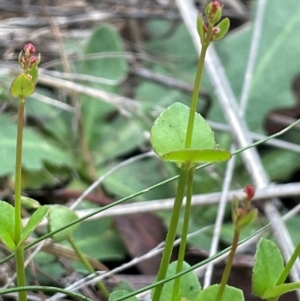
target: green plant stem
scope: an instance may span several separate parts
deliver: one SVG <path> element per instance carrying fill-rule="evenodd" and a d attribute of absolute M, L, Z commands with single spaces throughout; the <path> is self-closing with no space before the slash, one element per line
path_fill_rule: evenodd
<path fill-rule="evenodd" d="M 94 301 L 94 300 L 87 297 L 78 293 L 74 292 L 64 289 L 56 287 L 44 286 L 24 286 L 22 287 L 16 287 L 0 290 L 0 295 L 3 295 L 16 292 L 25 291 L 40 291 L 52 293 L 61 293 L 69 296 L 75 298 L 73 299 L 77 299 L 85 301 Z"/>
<path fill-rule="evenodd" d="M 195 168 L 190 168 L 188 176 L 187 185 L 187 191 L 186 202 L 184 218 L 183 227 L 182 231 L 178 257 L 177 263 L 176 272 L 177 273 L 181 272 L 184 260 L 187 241 L 188 232 L 189 224 L 189 219 L 191 211 L 191 207 L 193 191 L 193 180 L 194 176 Z M 172 298 L 171 300 L 175 301 L 179 300 L 179 293 L 181 277 L 177 277 L 174 282 L 174 285 L 172 294 Z"/>
<path fill-rule="evenodd" d="M 166 239 L 164 250 L 162 256 L 161 262 L 156 280 L 159 281 L 163 280 L 166 276 L 167 270 L 171 256 L 173 248 L 174 241 L 176 236 L 177 229 L 180 213 L 181 208 L 185 192 L 185 188 L 189 170 L 187 166 L 181 166 L 180 172 L 175 199 L 170 222 Z M 154 290 L 152 300 L 159 301 L 162 291 L 163 285 L 157 285 Z"/>
<path fill-rule="evenodd" d="M 299 242 L 295 249 L 291 257 L 287 263 L 285 267 L 276 284 L 276 286 L 279 285 L 283 284 L 286 280 L 292 268 L 292 267 L 299 256 L 300 254 L 300 244 Z"/>
<path fill-rule="evenodd" d="M 21 190 L 22 168 L 22 151 L 23 133 L 24 117 L 25 99 L 20 97 L 18 107 L 18 118 L 17 131 L 16 154 L 15 179 L 15 240 L 16 246 L 21 239 L 22 231 L 21 206 Z M 16 248 L 15 252 L 15 256 L 17 276 L 17 286 L 26 286 L 26 281 L 24 263 L 24 253 L 23 244 L 22 244 Z M 19 291 L 19 301 L 27 301 L 27 291 Z"/>
<path fill-rule="evenodd" d="M 231 251 L 230 252 L 228 258 L 222 277 L 221 281 L 215 301 L 221 301 L 224 291 L 226 285 L 228 281 L 234 257 L 238 244 L 240 232 L 236 230 L 235 229 L 233 239 Z"/>
<path fill-rule="evenodd" d="M 299 242 L 291 256 L 291 257 L 284 268 L 284 269 L 279 278 L 275 286 L 277 286 L 283 284 L 286 280 L 295 262 L 299 256 L 300 254 L 300 244 Z M 271 297 L 273 298 L 268 298 L 267 301 L 276 301 L 280 298 L 278 297 Z"/>
<path fill-rule="evenodd" d="M 207 50 L 210 43 L 210 41 L 212 33 L 212 28 L 209 28 L 208 31 L 207 35 L 206 40 L 202 45 L 201 51 L 197 67 L 196 75 L 195 79 L 193 92 L 192 95 L 191 105 L 188 123 L 186 138 L 185 144 L 185 148 L 189 148 L 191 147 L 193 132 L 195 116 L 198 101 L 199 93 L 204 66 L 204 63 Z"/>
<path fill-rule="evenodd" d="M 90 263 L 87 259 L 83 252 L 80 250 L 75 241 L 71 236 L 68 236 L 68 240 L 72 247 L 82 263 L 83 263 L 87 270 L 91 273 L 95 273 L 95 271 Z M 108 299 L 110 294 L 106 287 L 105 286 L 101 281 L 98 281 L 96 284 L 98 288 L 103 294 L 105 297 L 106 298 Z"/>

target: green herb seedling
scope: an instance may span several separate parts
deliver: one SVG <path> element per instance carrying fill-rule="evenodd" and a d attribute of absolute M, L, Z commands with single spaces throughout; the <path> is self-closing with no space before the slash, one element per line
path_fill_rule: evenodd
<path fill-rule="evenodd" d="M 191 108 L 179 103 L 175 103 L 165 110 L 161 114 L 156 120 L 151 130 L 151 143 L 154 150 L 163 160 L 175 162 L 180 169 L 180 172 L 176 194 L 170 222 L 166 239 L 166 244 L 162 256 L 161 264 L 158 272 L 157 281 L 163 280 L 166 276 L 176 234 L 180 212 L 184 196 L 186 195 L 186 205 L 178 259 L 176 265 L 176 273 L 182 271 L 184 264 L 184 254 L 186 246 L 193 187 L 193 177 L 196 166 L 200 163 L 225 161 L 231 158 L 231 154 L 225 150 L 217 149 L 213 133 L 210 127 L 200 114 L 196 112 L 201 79 L 203 71 L 206 52 L 209 45 L 213 40 L 221 39 L 227 33 L 229 26 L 229 20 L 225 19 L 218 24 L 222 16 L 222 7 L 218 1 L 210 2 L 206 7 L 205 13 L 207 20 L 206 24 L 200 15 L 197 25 L 202 46 L 201 52 L 198 64 L 192 97 Z M 181 277 L 175 279 L 172 291 L 168 300 L 176 301 L 180 301 L 180 285 Z M 163 285 L 157 285 L 153 292 L 153 300 L 157 301 L 161 300 Z"/>
<path fill-rule="evenodd" d="M 22 152 L 23 132 L 24 118 L 25 98 L 31 95 L 34 91 L 38 76 L 38 65 L 40 61 L 40 54 L 38 57 L 34 56 L 35 48 L 31 43 L 27 43 L 24 47 L 19 56 L 19 64 L 24 71 L 14 79 L 11 85 L 10 90 L 11 95 L 19 99 L 18 108 L 18 117 L 16 151 L 15 184 L 15 205 L 14 207 L 4 201 L 0 201 L 0 238 L 7 248 L 15 253 L 16 268 L 17 274 L 17 284 L 19 287 L 27 285 L 26 284 L 24 261 L 24 244 L 25 240 L 47 214 L 48 210 L 48 206 L 42 206 L 37 209 L 30 218 L 24 229 L 22 225 L 21 207 L 26 198 L 21 196 L 22 164 Z M 27 295 L 26 291 L 19 291 L 18 293 L 20 301 L 27 301 Z"/>
<path fill-rule="evenodd" d="M 48 217 L 48 222 L 49 232 L 58 230 L 62 228 L 72 222 L 77 221 L 78 217 L 76 213 L 67 207 L 62 205 L 51 205 Z M 75 252 L 82 263 L 90 273 L 94 273 L 95 271 L 94 269 L 83 252 L 81 251 L 76 242 L 71 235 L 80 227 L 80 223 L 78 223 L 54 234 L 52 237 L 54 241 L 59 242 L 66 239 L 70 244 Z M 109 292 L 105 286 L 101 281 L 98 281 L 97 284 L 98 289 L 101 291 L 106 298 L 109 298 Z"/>

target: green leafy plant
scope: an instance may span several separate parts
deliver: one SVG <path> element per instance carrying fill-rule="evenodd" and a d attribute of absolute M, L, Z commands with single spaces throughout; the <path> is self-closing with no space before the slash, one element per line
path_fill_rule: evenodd
<path fill-rule="evenodd" d="M 192 267 L 184 261 L 193 192 L 194 174 L 200 164 L 217 163 L 229 160 L 233 154 L 217 146 L 212 128 L 197 111 L 197 105 L 206 52 L 211 42 L 222 39 L 227 33 L 229 26 L 229 19 L 222 19 L 222 7 L 217 0 L 206 5 L 205 14 L 198 17 L 197 26 L 202 48 L 198 64 L 192 98 L 191 107 L 175 102 L 160 114 L 151 129 L 151 143 L 156 154 L 165 161 L 174 162 L 179 169 L 179 176 L 175 199 L 160 267 L 155 283 L 152 286 L 152 301 L 244 301 L 243 293 L 240 289 L 227 285 L 235 253 L 243 230 L 257 218 L 257 210 L 251 208 L 251 201 L 255 193 L 255 188 L 249 185 L 245 187 L 241 204 L 239 198 L 233 197 L 231 210 L 234 233 L 227 261 L 220 284 L 214 284 L 202 290 L 197 277 L 193 270 L 196 266 Z M 38 67 L 40 56 L 34 57 L 35 49 L 32 44 L 26 44 L 18 60 L 23 71 L 12 83 L 10 93 L 19 100 L 15 179 L 15 207 L 0 200 L 0 239 L 15 256 L 18 287 L 14 289 L 1 290 L 0 295 L 13 291 L 19 291 L 19 300 L 26 301 L 26 290 L 38 290 L 52 292 L 60 292 L 82 300 L 92 300 L 82 295 L 58 288 L 33 286 L 27 288 L 24 267 L 24 242 L 42 219 L 48 214 L 49 232 L 28 246 L 29 247 L 50 236 L 56 243 L 66 239 L 88 271 L 94 274 L 94 270 L 72 235 L 78 228 L 82 220 L 115 205 L 109 205 L 79 219 L 76 213 L 64 206 L 56 205 L 51 207 L 39 205 L 33 201 L 21 196 L 23 121 L 25 101 L 35 90 L 38 74 Z M 283 294 L 300 288 L 300 283 L 285 283 L 292 267 L 300 253 L 300 243 L 296 248 L 290 259 L 285 265 L 280 251 L 274 243 L 263 238 L 258 244 L 253 271 L 252 288 L 254 294 L 263 300 L 276 301 Z M 98 148 L 97 135 L 112 138 L 104 133 L 107 129 L 100 129 L 93 126 L 95 120 L 100 117 L 97 114 L 98 101 L 94 99 L 84 102 L 82 119 L 86 119 L 85 126 L 79 124 L 81 131 L 86 133 L 87 141 L 80 140 L 82 153 L 86 155 L 82 162 L 86 164 L 86 173 L 91 181 L 95 175 L 89 156 L 90 150 Z M 121 144 L 103 147 L 104 153 L 95 156 L 98 163 L 110 157 L 111 148 L 114 154 L 122 154 L 122 149 L 130 150 L 139 141 L 143 140 L 138 127 L 124 138 L 118 132 L 116 140 Z M 99 50 L 98 44 L 99 36 L 106 37 L 106 41 L 113 37 L 112 42 L 104 45 L 116 51 L 121 48 L 116 32 L 109 26 L 102 26 L 94 32 L 87 46 L 86 53 L 91 54 Z M 122 59 L 115 60 L 111 59 L 97 64 L 79 64 L 78 69 L 90 69 L 99 76 L 98 71 L 110 67 L 110 76 L 114 81 L 127 72 L 127 67 Z M 96 285 L 106 298 L 111 301 L 118 301 L 122 300 L 137 301 L 136 292 L 120 290 L 110 293 L 101 281 Z M 174 242 L 179 226 L 180 211 L 185 196 L 186 200 L 178 259 L 170 264 L 170 260 Z M 37 209 L 32 215 L 24 228 L 21 222 L 21 205 Z M 67 128 L 68 117 L 62 123 L 58 122 L 53 128 L 47 125 L 49 131 L 55 138 L 57 129 L 62 125 L 66 137 L 69 133 Z M 101 118 L 105 118 L 105 113 L 111 113 L 111 105 L 103 104 Z M 117 204 L 144 193 L 141 191 L 114 203 Z M 116 88 L 108 85 L 103 89 L 113 93 Z M 128 143 L 136 132 L 140 134 L 132 144 Z M 204 262 L 207 262 L 225 253 L 221 252 Z M 120 187 L 120 196 L 127 187 Z M 117 120 L 116 124 L 121 128 L 122 124 Z M 38 165 L 46 157 L 41 156 Z"/>
<path fill-rule="evenodd" d="M 34 56 L 35 48 L 31 43 L 24 45 L 24 53 L 22 50 L 19 56 L 19 63 L 23 71 L 22 73 L 15 78 L 11 85 L 10 92 L 12 96 L 18 98 L 18 116 L 16 152 L 15 177 L 15 205 L 14 207 L 4 201 L 0 201 L 0 238 L 7 248 L 15 253 L 16 268 L 17 274 L 17 282 L 18 286 L 25 286 L 26 284 L 24 261 L 24 242 L 29 235 L 46 215 L 48 212 L 48 207 L 46 206 L 39 207 L 30 218 L 24 229 L 22 225 L 21 214 L 22 199 L 21 192 L 22 164 L 22 153 L 23 131 L 24 118 L 25 98 L 31 95 L 34 91 L 38 76 L 38 65 L 40 61 L 40 54 L 38 57 Z M 19 301 L 27 301 L 27 296 L 26 291 L 19 291 Z"/>
<path fill-rule="evenodd" d="M 222 7 L 218 1 L 214 1 L 207 5 L 205 13 L 207 20 L 207 24 L 203 19 L 202 14 L 198 19 L 198 30 L 201 41 L 202 47 L 197 69 L 192 97 L 191 108 L 186 107 L 182 104 L 176 103 L 167 108 L 157 119 L 154 124 L 151 131 L 151 143 L 155 152 L 164 160 L 175 162 L 180 168 L 180 172 L 177 189 L 168 232 L 166 239 L 166 244 L 162 256 L 161 264 L 158 272 L 157 281 L 165 279 L 171 255 L 179 220 L 180 212 L 184 196 L 186 195 L 186 205 L 179 252 L 176 268 L 177 273 L 182 272 L 186 245 L 193 187 L 193 178 L 195 169 L 198 163 L 213 162 L 219 162 L 229 160 L 232 154 L 225 150 L 217 149 L 213 133 L 210 127 L 200 115 L 196 111 L 201 79 L 203 71 L 206 52 L 209 45 L 213 40 L 217 40 L 223 37 L 227 32 L 229 28 L 229 20 L 225 18 L 218 24 L 222 15 Z M 170 300 L 179 301 L 180 299 L 179 292 L 181 279 L 179 276 L 175 281 L 172 292 L 169 296 Z M 160 300 L 163 286 L 158 284 L 153 291 L 153 300 Z"/>

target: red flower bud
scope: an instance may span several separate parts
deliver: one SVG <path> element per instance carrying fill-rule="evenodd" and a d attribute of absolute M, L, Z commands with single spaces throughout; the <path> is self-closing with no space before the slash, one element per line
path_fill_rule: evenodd
<path fill-rule="evenodd" d="M 251 185 L 246 185 L 244 189 L 244 199 L 247 201 L 251 201 L 253 198 L 255 194 L 255 187 Z"/>
<path fill-rule="evenodd" d="M 28 43 L 24 45 L 24 50 L 25 54 L 27 52 L 32 55 L 33 54 L 35 53 L 35 47 L 32 43 Z"/>
<path fill-rule="evenodd" d="M 221 5 L 219 1 L 213 1 L 212 4 L 212 12 L 216 12 L 220 7 Z"/>

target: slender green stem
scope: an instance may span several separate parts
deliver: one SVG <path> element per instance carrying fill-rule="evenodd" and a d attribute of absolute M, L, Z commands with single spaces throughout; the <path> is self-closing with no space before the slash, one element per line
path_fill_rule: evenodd
<path fill-rule="evenodd" d="M 187 241 L 188 232 L 189 224 L 189 220 L 191 211 L 191 207 L 193 191 L 193 180 L 194 176 L 195 168 L 191 168 L 189 171 L 187 183 L 187 193 L 185 210 L 183 226 L 181 237 L 181 240 L 179 250 L 176 272 L 177 273 L 181 272 L 184 260 Z M 174 282 L 174 284 L 172 296 L 172 300 L 175 301 L 179 300 L 179 295 L 180 283 L 181 277 L 177 277 Z"/>
<path fill-rule="evenodd" d="M 224 291 L 226 285 L 228 281 L 234 257 L 238 244 L 240 232 L 239 232 L 236 230 L 235 229 L 232 245 L 232 247 L 228 257 L 228 260 L 225 267 L 222 277 L 221 281 L 215 301 L 221 301 Z"/>
<path fill-rule="evenodd" d="M 23 131 L 24 117 L 25 99 L 19 99 L 18 112 L 17 136 L 16 149 L 16 155 L 15 178 L 15 242 L 17 246 L 21 238 L 22 232 L 21 204 L 21 189 L 22 167 L 22 153 Z M 25 286 L 26 282 L 24 262 L 24 249 L 22 243 L 15 251 L 15 256 L 17 276 L 17 286 Z M 27 291 L 19 291 L 19 301 L 27 301 Z"/>
<path fill-rule="evenodd" d="M 287 263 L 285 267 L 276 284 L 276 286 L 279 285 L 283 284 L 286 280 L 292 268 L 292 267 L 299 256 L 300 254 L 300 242 L 296 247 L 291 257 Z"/>
<path fill-rule="evenodd" d="M 3 295 L 16 292 L 25 291 L 39 291 L 55 293 L 61 293 L 69 296 L 75 298 L 73 299 L 77 299 L 85 301 L 94 301 L 94 300 L 87 297 L 78 293 L 68 290 L 56 287 L 44 286 L 25 286 L 21 287 L 16 287 L 0 290 L 0 295 Z"/>
<path fill-rule="evenodd" d="M 286 280 L 295 262 L 296 261 L 300 254 L 300 242 L 296 247 L 294 251 L 286 265 L 278 280 L 276 284 L 276 286 L 283 284 Z M 276 301 L 280 298 L 278 297 L 271 297 L 273 298 L 268 298 L 267 301 Z"/>
<path fill-rule="evenodd" d="M 196 75 L 192 97 L 192 101 L 190 111 L 188 123 L 186 139 L 185 144 L 185 148 L 189 148 L 191 147 L 194 124 L 195 114 L 197 106 L 201 80 L 204 66 L 204 62 L 206 53 L 208 46 L 203 46 L 205 47 L 202 47 L 200 56 L 197 67 Z"/>
<path fill-rule="evenodd" d="M 175 199 L 170 222 L 166 239 L 166 242 L 162 256 L 161 262 L 157 277 L 157 281 L 163 280 L 166 276 L 167 270 L 171 256 L 174 242 L 176 235 L 180 212 L 185 192 L 185 187 L 188 175 L 188 167 L 184 166 L 180 168 L 180 172 Z M 153 300 L 159 301 L 162 291 L 163 285 L 159 285 L 155 287 L 152 299 Z"/>
<path fill-rule="evenodd" d="M 90 263 L 87 259 L 83 252 L 80 250 L 75 241 L 70 235 L 68 238 L 68 240 L 80 260 L 83 263 L 87 270 L 91 273 L 95 273 L 95 271 Z M 106 287 L 105 286 L 101 281 L 98 281 L 96 284 L 98 288 L 103 294 L 105 297 L 106 298 L 108 299 L 110 294 Z"/>
<path fill-rule="evenodd" d="M 16 150 L 16 154 L 15 177 L 15 240 L 17 244 L 21 237 L 22 232 L 21 209 L 21 188 L 22 166 L 22 149 L 23 135 L 24 113 L 25 102 L 24 98 L 19 100 L 18 113 L 17 135 Z"/>
<path fill-rule="evenodd" d="M 206 40 L 202 45 L 200 56 L 197 67 L 196 74 L 192 96 L 191 105 L 188 123 L 186 139 L 185 144 L 185 148 L 189 148 L 191 147 L 193 132 L 195 116 L 195 113 L 197 108 L 198 98 L 201 82 L 204 67 L 204 63 L 207 50 L 210 43 L 210 41 L 212 34 L 212 28 L 209 28 L 208 31 L 207 35 Z"/>

